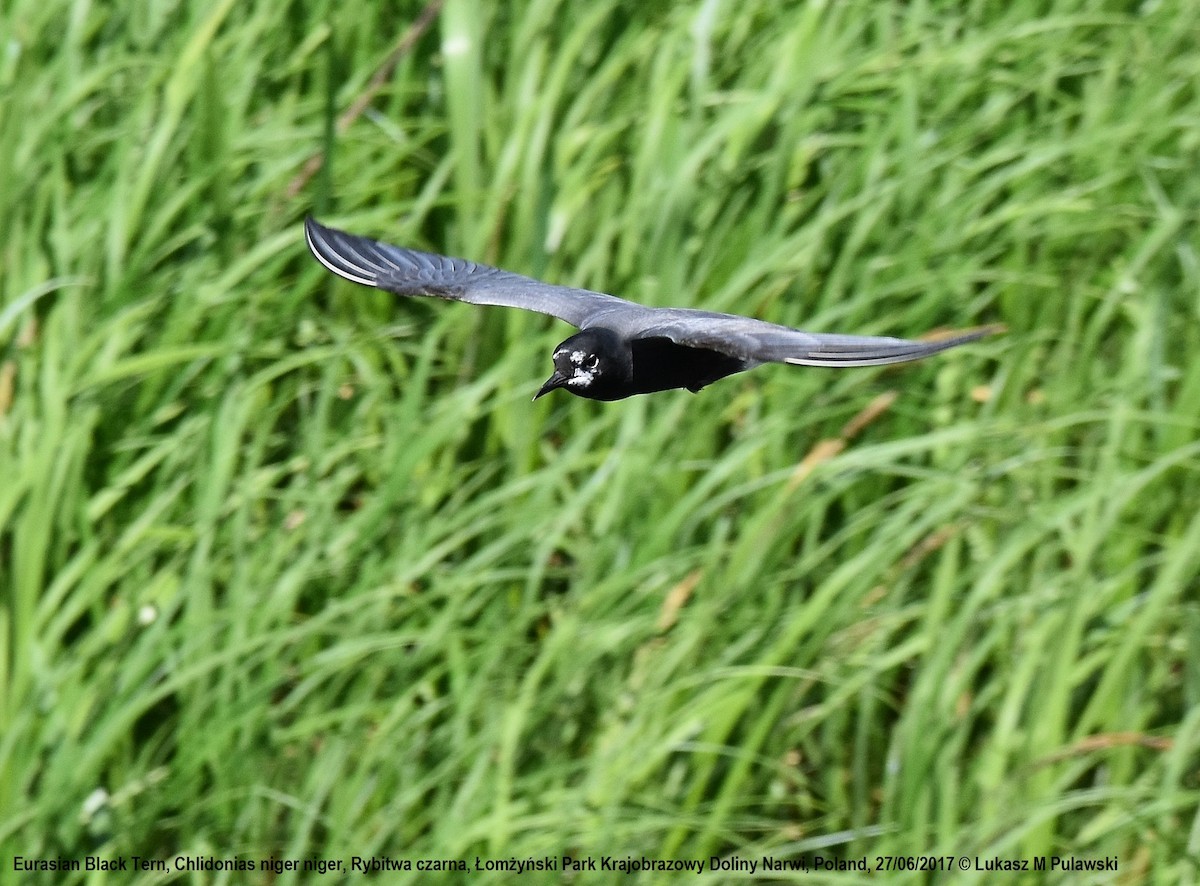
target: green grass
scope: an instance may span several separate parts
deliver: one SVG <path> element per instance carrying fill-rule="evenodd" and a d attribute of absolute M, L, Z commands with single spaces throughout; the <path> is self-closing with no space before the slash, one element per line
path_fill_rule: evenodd
<path fill-rule="evenodd" d="M 448 1 L 358 115 L 338 126 L 421 12 L 420 4 L 95 3 L 12 1 L 0 14 L 0 882 L 52 882 L 13 871 L 12 857 L 428 858 L 617 857 L 1118 856 L 1120 876 L 1046 875 L 1060 882 L 1188 882 L 1200 848 L 1200 309 L 1200 9 L 1186 2 L 703 2 L 670 6 L 606 0 Z M 828 372 L 773 365 L 707 388 L 601 405 L 560 395 L 530 402 L 567 327 L 537 315 L 395 299 L 333 280 L 303 249 L 300 221 L 308 211 L 351 230 L 660 304 L 704 306 L 816 329 L 913 336 L 932 328 L 1005 322 L 1009 334 L 900 369 Z M 258 871 L 255 875 L 140 873 L 113 882 L 360 882 Z M 884 874 L 824 873 L 812 882 L 881 883 Z M 883 394 L 896 399 L 871 421 L 842 430 Z M 975 871 L 936 881 L 993 882 Z"/>

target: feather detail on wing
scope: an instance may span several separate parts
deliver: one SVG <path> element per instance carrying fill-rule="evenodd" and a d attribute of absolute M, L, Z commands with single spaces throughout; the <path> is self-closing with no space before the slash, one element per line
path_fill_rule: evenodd
<path fill-rule="evenodd" d="M 382 289 L 404 296 L 427 296 L 478 304 L 520 308 L 554 316 L 577 326 L 597 311 L 618 306 L 633 306 L 628 302 L 610 295 L 551 284 L 475 262 L 399 247 L 324 226 L 309 217 L 305 222 L 306 242 L 314 257 L 331 272 L 353 282 Z"/>
<path fill-rule="evenodd" d="M 855 367 L 884 365 L 917 360 L 1000 331 L 1003 327 L 989 326 L 934 340 L 911 340 L 899 338 L 808 332 L 740 316 L 672 308 L 669 316 L 638 332 L 636 338 L 664 338 L 683 346 L 713 350 L 746 360 L 826 367 Z"/>

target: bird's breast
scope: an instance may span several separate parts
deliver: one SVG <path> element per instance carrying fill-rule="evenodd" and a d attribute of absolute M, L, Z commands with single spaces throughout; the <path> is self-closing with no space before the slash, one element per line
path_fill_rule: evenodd
<path fill-rule="evenodd" d="M 666 338 L 634 339 L 632 344 L 634 393 L 647 393 L 684 387 L 695 392 L 717 380 L 752 367 L 749 361 L 716 351 L 679 345 Z"/>

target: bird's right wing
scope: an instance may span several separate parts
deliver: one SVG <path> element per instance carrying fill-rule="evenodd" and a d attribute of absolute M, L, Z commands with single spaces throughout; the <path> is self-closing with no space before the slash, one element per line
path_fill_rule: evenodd
<path fill-rule="evenodd" d="M 919 340 L 831 333 L 813 333 L 741 316 L 683 309 L 661 309 L 655 312 L 656 321 L 637 333 L 635 338 L 664 338 L 683 346 L 708 349 L 753 362 L 775 362 L 824 367 L 859 367 L 891 364 L 916 360 L 1003 330 L 998 326 L 984 327 L 960 334 L 932 340 Z"/>
<path fill-rule="evenodd" d="M 305 240 L 314 257 L 330 271 L 350 281 L 407 296 L 427 296 L 478 304 L 520 308 L 554 316 L 578 327 L 596 312 L 621 306 L 634 307 L 630 302 L 607 294 L 555 285 L 471 261 L 413 250 L 380 242 L 321 225 L 310 217 L 305 220 Z"/>

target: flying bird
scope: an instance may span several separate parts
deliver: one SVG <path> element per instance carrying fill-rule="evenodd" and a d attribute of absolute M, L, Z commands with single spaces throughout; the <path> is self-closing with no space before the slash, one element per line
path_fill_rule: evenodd
<path fill-rule="evenodd" d="M 557 317 L 581 329 L 553 350 L 554 371 L 533 399 L 559 388 L 588 399 L 609 401 L 681 387 L 694 393 L 723 377 L 771 362 L 828 367 L 876 366 L 917 360 L 999 331 L 999 326 L 982 327 L 960 335 L 930 341 L 808 332 L 743 316 L 681 308 L 648 307 L 607 294 L 548 283 L 475 262 L 399 247 L 327 227 L 308 217 L 305 222 L 306 242 L 314 257 L 331 272 L 350 281 L 407 296 L 427 296 L 474 304 L 521 308 Z"/>

